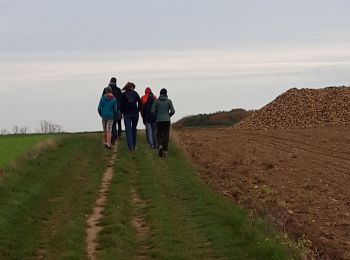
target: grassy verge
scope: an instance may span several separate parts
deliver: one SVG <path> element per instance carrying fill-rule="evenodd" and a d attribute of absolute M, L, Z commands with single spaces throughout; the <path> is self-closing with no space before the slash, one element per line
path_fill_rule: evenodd
<path fill-rule="evenodd" d="M 262 222 L 253 223 L 242 210 L 237 207 L 230 201 L 212 191 L 197 175 L 191 164 L 181 150 L 171 144 L 168 158 L 164 159 L 159 158 L 155 151 L 149 149 L 145 144 L 144 138 L 140 138 L 137 151 L 132 157 L 126 150 L 125 144 L 121 144 L 118 154 L 119 158 L 117 162 L 115 178 L 109 196 L 106 217 L 102 223 L 105 229 L 100 237 L 100 255 L 106 259 L 111 256 L 123 259 L 127 259 L 141 251 L 141 245 L 147 245 L 146 257 L 160 259 L 213 259 L 217 258 L 228 259 L 291 259 L 296 257 L 267 231 L 267 224 Z M 150 231 L 144 241 L 139 241 L 130 223 L 134 212 L 141 210 L 135 208 L 130 201 L 130 189 L 135 189 L 143 200 L 147 202 L 142 213 Z"/>
<path fill-rule="evenodd" d="M 85 259 L 85 219 L 92 209 L 100 183 L 101 175 L 107 166 L 109 155 L 101 145 L 99 134 L 71 135 L 64 137 L 57 147 L 44 150 L 35 158 L 22 163 L 19 168 L 7 173 L 4 179 L 0 184 L 0 259 L 36 259 L 40 258 L 51 259 Z"/>
<path fill-rule="evenodd" d="M 5 165 L 23 155 L 39 142 L 52 137 L 51 135 L 7 135 L 5 136 L 0 136 L 0 168 L 4 167 Z"/>

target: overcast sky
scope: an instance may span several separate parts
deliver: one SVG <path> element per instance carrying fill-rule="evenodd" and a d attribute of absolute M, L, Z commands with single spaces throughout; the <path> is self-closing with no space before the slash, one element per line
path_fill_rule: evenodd
<path fill-rule="evenodd" d="M 150 86 L 158 96 L 160 88 L 166 87 L 176 109 L 174 121 L 186 115 L 213 112 L 235 108 L 258 109 L 289 88 L 317 88 L 329 86 L 349 85 L 350 79 L 350 1 L 344 0 L 215 0 L 130 0 L 126 1 L 62 0 L 0 0 L 0 128 L 11 130 L 14 125 L 29 127 L 32 131 L 39 126 L 40 120 L 45 119 L 59 123 L 68 131 L 80 131 L 101 130 L 100 121 L 96 109 L 102 89 L 108 84 L 110 77 L 116 76 L 121 87 L 128 81 L 135 82 L 137 91 L 142 95 L 146 86 Z"/>

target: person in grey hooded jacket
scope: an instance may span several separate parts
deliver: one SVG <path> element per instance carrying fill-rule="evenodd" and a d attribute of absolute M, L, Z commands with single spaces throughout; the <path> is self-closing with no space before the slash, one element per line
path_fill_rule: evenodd
<path fill-rule="evenodd" d="M 159 98 L 154 102 L 151 111 L 153 113 L 156 115 L 156 127 L 157 145 L 159 152 L 159 156 L 162 157 L 162 156 L 166 157 L 168 152 L 168 148 L 170 129 L 170 118 L 175 114 L 175 110 L 172 102 L 167 95 L 167 91 L 164 87 L 163 89 L 161 89 Z"/>

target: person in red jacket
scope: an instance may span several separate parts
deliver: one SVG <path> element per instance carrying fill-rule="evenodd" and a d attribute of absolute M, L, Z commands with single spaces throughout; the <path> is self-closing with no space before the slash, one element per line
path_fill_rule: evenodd
<path fill-rule="evenodd" d="M 148 98 L 151 94 L 153 97 L 153 101 L 157 100 L 156 99 L 156 96 L 152 93 L 151 88 L 147 86 L 145 90 L 145 96 L 144 94 L 141 98 L 141 105 L 142 103 L 141 111 L 141 115 L 143 119 L 143 122 L 145 126 L 146 134 L 147 139 L 150 145 L 153 146 L 153 141 L 150 141 L 149 136 L 153 134 L 152 133 L 146 122 L 148 121 L 146 120 L 145 119 L 143 112 L 142 114 L 143 107 L 147 104 Z M 152 103 L 153 105 L 153 102 Z"/>
<path fill-rule="evenodd" d="M 149 94 L 152 93 L 151 89 L 150 87 L 146 87 L 145 92 L 145 96 L 144 94 L 141 98 L 142 105 L 146 103 L 148 99 Z M 154 95 L 153 94 L 153 99 L 156 100 L 156 96 Z"/>

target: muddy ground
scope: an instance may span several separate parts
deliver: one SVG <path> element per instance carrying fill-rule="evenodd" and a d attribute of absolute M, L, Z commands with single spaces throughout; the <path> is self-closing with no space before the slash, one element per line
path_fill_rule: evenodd
<path fill-rule="evenodd" d="M 317 259 L 350 259 L 350 127 L 340 127 L 336 128 L 325 128 L 286 130 L 253 131 L 239 130 L 231 128 L 215 129 L 177 129 L 174 136 L 181 143 L 188 154 L 200 167 L 201 176 L 216 189 L 253 212 L 266 215 L 291 237 L 300 243 L 311 247 Z"/>

